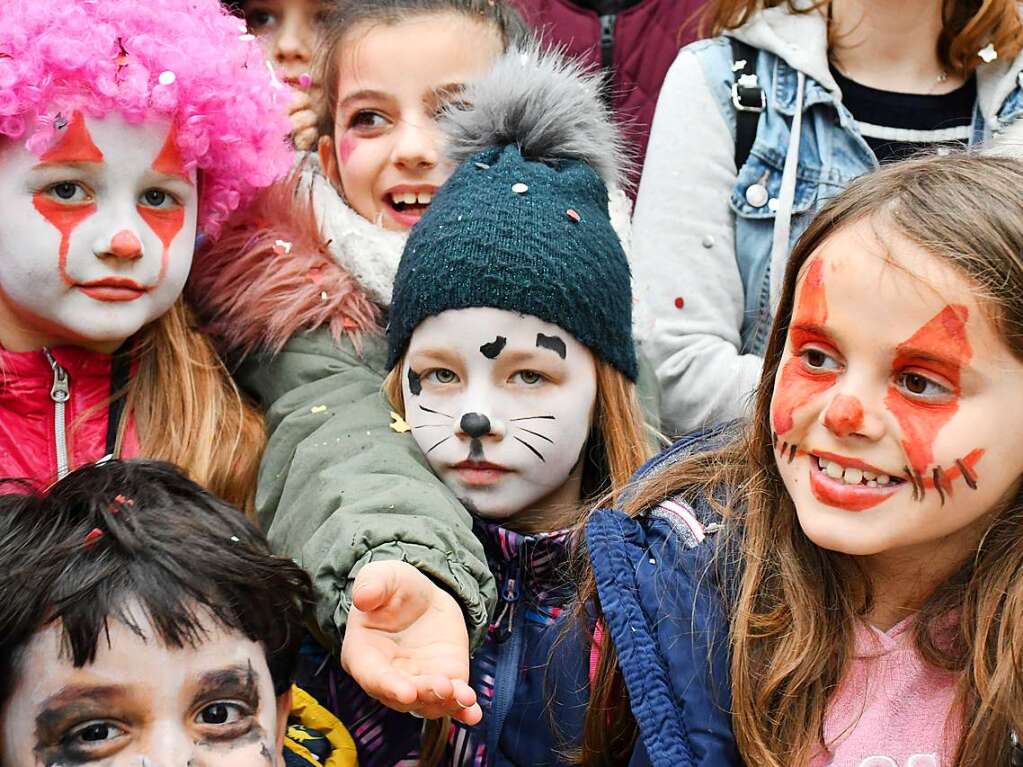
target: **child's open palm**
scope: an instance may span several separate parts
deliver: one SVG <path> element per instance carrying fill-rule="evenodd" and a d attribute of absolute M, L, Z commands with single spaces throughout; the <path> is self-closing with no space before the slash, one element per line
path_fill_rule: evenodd
<path fill-rule="evenodd" d="M 463 612 L 455 599 L 412 565 L 397 561 L 371 562 L 359 571 L 353 591 L 353 605 L 349 615 L 341 653 L 341 663 L 346 672 L 370 695 L 393 709 L 429 718 L 449 716 L 471 726 L 483 717 L 474 690 L 467 684 L 469 669 L 469 642 Z"/>

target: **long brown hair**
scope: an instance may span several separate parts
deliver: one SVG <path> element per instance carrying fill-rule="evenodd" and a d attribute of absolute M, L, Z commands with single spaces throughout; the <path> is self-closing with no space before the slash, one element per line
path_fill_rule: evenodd
<path fill-rule="evenodd" d="M 943 0 L 943 26 L 937 41 L 938 59 L 949 74 L 968 76 L 983 62 L 976 52 L 991 42 L 1000 58 L 1013 59 L 1023 47 L 1023 26 L 1016 0 Z M 758 10 L 785 5 L 792 14 L 822 12 L 830 5 L 828 0 L 810 3 L 805 0 L 715 0 L 706 6 L 700 26 L 712 36 L 743 26 Z"/>
<path fill-rule="evenodd" d="M 560 527 L 578 527 L 603 493 L 608 503 L 613 503 L 619 491 L 627 486 L 629 479 L 651 454 L 655 437 L 647 431 L 635 393 L 635 386 L 618 370 L 602 360 L 596 358 L 596 399 L 589 443 L 586 449 L 586 468 L 589 476 L 584 478 L 584 489 L 589 487 L 589 497 L 573 509 L 570 517 L 559 522 Z M 445 718 L 425 723 L 422 742 L 420 766 L 431 767 L 439 763 L 444 753 L 451 719 Z M 399 413 L 404 416 L 404 400 L 400 374 L 405 362 L 402 356 L 384 381 L 384 394 Z"/>
<path fill-rule="evenodd" d="M 266 440 L 262 417 L 243 397 L 206 336 L 196 328 L 191 311 L 180 298 L 169 311 L 139 332 L 133 348 L 138 368 L 126 391 L 127 409 L 135 417 L 142 456 L 176 464 L 194 481 L 251 515 L 259 463 Z"/>
<path fill-rule="evenodd" d="M 803 533 L 774 461 L 769 407 L 792 313 L 796 282 L 803 264 L 839 228 L 864 219 L 874 219 L 954 267 L 972 283 L 996 328 L 1015 356 L 1023 360 L 1023 164 L 1013 159 L 965 155 L 909 160 L 859 178 L 823 209 L 796 245 L 788 265 L 781 300 L 766 353 L 752 420 L 743 435 L 724 448 L 685 459 L 641 484 L 627 498 L 623 511 L 633 516 L 675 494 L 704 498 L 725 520 L 716 566 L 727 583 L 733 729 L 745 763 L 768 767 L 804 764 L 822 741 L 824 716 L 831 696 L 848 665 L 854 627 L 871 606 L 872 594 L 854 558 L 818 548 Z M 1007 763 L 1010 731 L 1023 731 L 1023 502 L 1019 496 L 1000 511 L 975 552 L 928 599 L 916 618 L 915 641 L 924 658 L 934 665 L 960 673 L 957 707 L 964 717 L 955 767 L 985 767 Z M 623 689 L 610 642 L 605 641 L 591 708 L 603 716 L 604 733 L 587 732 L 583 752 L 586 764 L 608 764 L 608 747 L 636 734 L 628 709 L 609 697 L 610 691 Z M 947 620 L 950 613 L 960 616 L 949 643 Z"/>

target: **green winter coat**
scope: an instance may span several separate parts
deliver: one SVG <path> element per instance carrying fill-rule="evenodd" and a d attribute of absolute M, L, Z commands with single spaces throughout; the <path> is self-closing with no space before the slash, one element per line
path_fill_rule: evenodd
<path fill-rule="evenodd" d="M 469 515 L 430 469 L 411 436 L 391 430 L 390 408 L 380 391 L 386 371 L 383 315 L 405 236 L 371 225 L 349 209 L 314 168 L 308 167 L 268 190 L 253 207 L 230 222 L 223 235 L 197 258 L 189 281 L 188 297 L 235 372 L 238 383 L 266 409 L 268 443 L 261 467 L 256 498 L 257 513 L 275 552 L 296 559 L 312 576 L 317 592 L 316 627 L 325 646 L 337 652 L 346 623 L 354 577 L 363 565 L 374 560 L 407 560 L 446 589 L 462 604 L 473 647 L 481 641 L 496 595 L 482 547 L 473 534 Z"/>

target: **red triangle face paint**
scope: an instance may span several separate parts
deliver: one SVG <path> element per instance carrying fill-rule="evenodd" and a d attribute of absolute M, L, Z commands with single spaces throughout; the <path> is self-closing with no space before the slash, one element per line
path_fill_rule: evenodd
<path fill-rule="evenodd" d="M 837 373 L 808 371 L 799 355 L 803 345 L 813 342 L 829 349 L 834 346 L 823 330 L 828 314 L 824 281 L 824 261 L 818 256 L 811 261 L 799 293 L 795 310 L 789 331 L 789 341 L 793 355 L 784 365 L 775 389 L 772 404 L 772 428 L 777 435 L 784 435 L 793 428 L 793 413 L 813 398 L 834 385 L 837 379 Z"/>
<path fill-rule="evenodd" d="M 81 112 L 75 112 L 57 144 L 42 155 L 40 159 L 43 164 L 60 164 L 99 163 L 103 162 L 104 156 L 92 140 Z"/>
<path fill-rule="evenodd" d="M 966 334 L 967 308 L 961 305 L 949 305 L 923 326 L 909 339 L 897 347 L 893 370 L 897 372 L 905 367 L 914 366 L 932 370 L 951 383 L 954 390 L 951 398 L 939 401 L 913 399 L 892 384 L 884 401 L 898 422 L 904 434 L 902 445 L 910 461 L 910 466 L 917 474 L 927 476 L 927 468 L 932 463 L 934 443 L 940 431 L 955 415 L 959 407 L 959 390 L 961 371 L 970 361 L 972 353 Z"/>

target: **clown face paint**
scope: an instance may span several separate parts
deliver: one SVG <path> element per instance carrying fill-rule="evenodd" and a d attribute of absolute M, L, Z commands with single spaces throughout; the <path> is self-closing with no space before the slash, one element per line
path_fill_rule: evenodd
<path fill-rule="evenodd" d="M 110 620 L 108 639 L 99 640 L 96 661 L 77 669 L 62 650 L 60 632 L 53 625 L 35 635 L 24 650 L 14 690 L 3 718 L 3 767 L 66 767 L 96 763 L 113 767 L 185 767 L 269 767 L 281 764 L 281 715 L 262 646 L 236 633 L 229 633 L 210 620 L 205 639 L 198 646 L 175 649 L 162 646 L 146 620 L 139 621 L 142 638 L 117 620 Z"/>
<path fill-rule="evenodd" d="M 784 355 L 776 377 L 771 416 L 779 469 L 805 534 L 821 547 L 859 556 L 916 549 L 925 556 L 939 542 L 953 552 L 961 540 L 964 554 L 1004 501 L 1018 492 L 1023 466 L 1023 364 L 1012 355 L 974 297 L 972 285 L 949 265 L 875 222 L 865 221 L 847 225 L 827 239 L 802 269 Z"/>
<path fill-rule="evenodd" d="M 483 518 L 503 522 L 521 530 L 545 529 L 550 509 L 579 502 L 582 452 L 587 442 L 596 395 L 596 369 L 591 352 L 561 328 L 533 317 L 493 308 L 473 308 L 445 311 L 422 322 L 413 333 L 402 371 L 406 417 L 414 437 L 435 472 L 471 511 Z"/>
<path fill-rule="evenodd" d="M 435 117 L 445 101 L 457 96 L 467 82 L 484 74 L 503 48 L 496 28 L 460 13 L 424 13 L 392 25 L 374 23 L 359 25 L 349 32 L 339 50 L 334 139 L 321 138 L 320 159 L 329 175 L 339 183 L 350 206 L 363 217 L 388 229 L 407 230 L 419 220 L 435 193 L 454 169 L 440 154 L 441 133 Z"/>
<path fill-rule="evenodd" d="M 77 113 L 66 120 L 56 144 L 39 158 L 14 141 L 0 146 L 0 326 L 0 345 L 19 352 L 68 343 L 110 352 L 138 330 L 167 311 L 179 297 L 190 269 L 196 229 L 197 201 L 194 172 L 185 172 L 168 122 L 127 123 L 116 113 L 97 120 Z"/>

